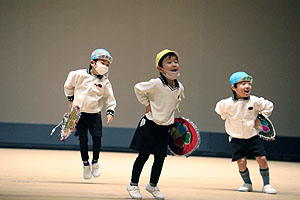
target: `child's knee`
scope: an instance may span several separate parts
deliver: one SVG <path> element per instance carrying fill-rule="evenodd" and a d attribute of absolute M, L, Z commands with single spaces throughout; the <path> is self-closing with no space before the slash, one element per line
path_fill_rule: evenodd
<path fill-rule="evenodd" d="M 238 160 L 237 159 L 237 163 L 240 171 L 245 171 L 247 168 L 247 162 L 246 158 L 242 158 Z"/>
<path fill-rule="evenodd" d="M 266 163 L 267 161 L 266 156 L 258 156 L 257 155 L 256 160 L 261 163 Z"/>
<path fill-rule="evenodd" d="M 261 168 L 267 168 L 267 161 L 266 156 L 259 156 L 257 157 L 256 158 L 256 159 Z"/>
<path fill-rule="evenodd" d="M 89 137 L 85 136 L 80 135 L 79 138 L 80 143 L 88 143 L 88 138 Z"/>
<path fill-rule="evenodd" d="M 247 162 L 246 158 L 242 158 L 238 160 L 237 159 L 237 163 L 239 167 L 240 168 L 245 168 L 247 164 Z"/>

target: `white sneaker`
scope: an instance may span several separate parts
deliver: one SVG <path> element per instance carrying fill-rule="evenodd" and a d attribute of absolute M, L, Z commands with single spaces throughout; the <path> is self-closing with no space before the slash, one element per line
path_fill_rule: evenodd
<path fill-rule="evenodd" d="M 238 187 L 238 191 L 243 192 L 249 192 L 253 191 L 252 184 L 250 184 L 244 183 L 243 186 L 242 185 L 239 189 Z"/>
<path fill-rule="evenodd" d="M 275 194 L 278 192 L 269 184 L 267 185 L 266 185 L 262 188 L 262 192 L 269 194 Z"/>
<path fill-rule="evenodd" d="M 164 195 L 160 192 L 160 189 L 156 186 L 157 187 L 153 187 L 149 184 L 148 184 L 145 189 L 150 193 L 152 194 L 152 195 L 155 199 L 159 199 L 163 200 L 165 199 Z"/>
<path fill-rule="evenodd" d="M 132 186 L 129 184 L 128 183 L 127 190 L 128 192 L 131 197 L 131 198 L 136 199 L 142 199 L 142 197 L 138 186 Z"/>
<path fill-rule="evenodd" d="M 92 164 L 92 175 L 95 177 L 99 177 L 101 174 L 100 166 L 99 163 L 94 163 L 96 164 Z"/>
<path fill-rule="evenodd" d="M 92 178 L 92 173 L 90 169 L 90 165 L 86 166 L 83 166 L 83 178 L 87 180 Z"/>

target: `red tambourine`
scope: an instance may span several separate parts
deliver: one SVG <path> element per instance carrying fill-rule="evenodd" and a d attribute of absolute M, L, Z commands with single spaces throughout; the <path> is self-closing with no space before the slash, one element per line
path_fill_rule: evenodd
<path fill-rule="evenodd" d="M 187 157 L 200 146 L 200 135 L 196 125 L 191 121 L 190 120 L 183 117 L 177 117 L 179 118 L 175 118 L 174 125 L 171 129 L 171 136 L 169 140 L 169 149 L 173 155 L 185 156 Z"/>

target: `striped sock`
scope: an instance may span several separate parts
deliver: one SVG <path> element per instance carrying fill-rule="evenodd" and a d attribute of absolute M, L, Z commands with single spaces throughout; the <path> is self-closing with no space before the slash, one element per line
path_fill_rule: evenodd
<path fill-rule="evenodd" d="M 248 184 L 252 184 L 250 177 L 249 171 L 247 167 L 246 170 L 244 172 L 240 172 L 240 174 L 244 182 L 244 183 Z"/>
<path fill-rule="evenodd" d="M 264 185 L 264 186 L 270 184 L 269 172 L 269 168 L 265 169 L 260 169 L 260 173 L 262 177 Z"/>

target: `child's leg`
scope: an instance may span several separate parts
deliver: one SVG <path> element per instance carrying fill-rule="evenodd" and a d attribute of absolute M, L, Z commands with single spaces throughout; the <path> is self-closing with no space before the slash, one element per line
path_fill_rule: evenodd
<path fill-rule="evenodd" d="M 142 196 L 140 192 L 138 184 L 139 182 L 140 175 L 142 171 L 143 167 L 145 163 L 148 159 L 150 155 L 150 153 L 146 153 L 140 152 L 134 163 L 132 171 L 131 181 L 129 185 L 128 183 L 127 190 L 128 191 L 130 196 L 134 199 L 142 199 Z"/>
<path fill-rule="evenodd" d="M 257 156 L 256 159 L 257 163 L 258 162 L 260 170 L 261 169 L 267 169 L 268 167 L 266 156 Z"/>
<path fill-rule="evenodd" d="M 257 156 L 256 159 L 259 165 L 260 171 L 261 176 L 262 176 L 264 187 L 262 188 L 262 192 L 270 194 L 275 194 L 277 193 L 276 189 L 275 189 L 270 185 L 269 168 L 267 162 L 266 156 Z"/>
<path fill-rule="evenodd" d="M 242 158 L 238 160 L 237 161 L 238 166 L 240 174 L 244 182 L 244 183 L 248 184 L 252 184 L 250 177 L 249 171 L 247 167 L 247 161 L 245 157 L 243 158 Z"/>
<path fill-rule="evenodd" d="M 243 158 L 242 158 L 238 160 L 237 161 L 238 167 L 240 172 L 243 171 L 245 171 L 247 168 L 247 161 L 245 157 Z"/>
<path fill-rule="evenodd" d="M 101 146 L 101 136 L 92 136 L 93 144 L 93 152 L 92 169 L 92 173 L 94 177 L 99 177 L 101 174 L 100 166 L 98 162 Z"/>
<path fill-rule="evenodd" d="M 264 185 L 266 185 L 270 184 L 269 171 L 268 165 L 267 162 L 266 156 L 257 156 L 256 159 L 259 165 L 260 171 L 260 173 L 262 177 Z"/>
<path fill-rule="evenodd" d="M 93 161 L 91 162 L 96 163 L 98 161 L 101 148 L 101 136 L 92 136 L 93 142 Z"/>
<path fill-rule="evenodd" d="M 78 122 L 77 126 L 76 127 L 76 136 L 77 134 L 79 138 L 80 150 L 82 161 L 87 164 L 88 164 L 89 157 L 88 154 L 88 138 L 87 134 L 88 126 L 87 128 L 86 123 L 87 119 L 85 113 L 82 113 L 82 115 Z"/>
<path fill-rule="evenodd" d="M 87 163 L 89 159 L 88 150 L 88 142 L 87 131 L 81 131 L 79 134 L 79 136 L 80 150 L 82 161 L 85 163 Z"/>
<path fill-rule="evenodd" d="M 101 148 L 101 142 L 102 130 L 102 126 L 101 115 L 99 114 L 90 114 L 88 119 L 89 119 L 88 123 L 88 127 L 90 132 L 92 136 L 93 146 L 93 157 L 92 164 L 94 164 L 98 162 L 100 152 Z"/>
<path fill-rule="evenodd" d="M 140 152 L 138 155 L 138 156 L 135 161 L 133 166 L 132 173 L 131 181 L 130 185 L 135 186 L 137 186 L 139 182 L 140 175 L 142 171 L 143 167 L 145 163 L 148 159 L 150 155 L 150 153 Z"/>
<path fill-rule="evenodd" d="M 154 187 L 156 186 L 159 180 L 159 179 L 162 169 L 165 158 L 165 156 L 162 156 L 154 155 L 154 161 L 152 167 L 150 179 L 150 185 Z"/>
<path fill-rule="evenodd" d="M 86 131 L 81 131 L 80 130 L 79 135 L 80 151 L 82 160 L 83 162 L 84 167 L 83 168 L 83 178 L 87 180 L 92 178 L 92 174 L 90 169 L 90 165 L 88 161 L 89 160 L 88 149 L 88 142 L 87 131 L 85 130 Z"/>
<path fill-rule="evenodd" d="M 157 186 L 157 185 L 162 169 L 165 158 L 165 156 L 154 155 L 154 161 L 152 167 L 150 179 L 150 183 L 147 185 L 145 189 L 150 193 L 152 194 L 155 199 L 165 199 L 164 195 L 160 192 L 160 190 Z"/>

